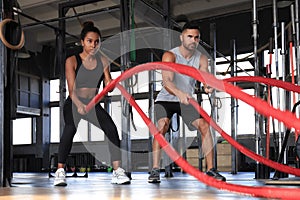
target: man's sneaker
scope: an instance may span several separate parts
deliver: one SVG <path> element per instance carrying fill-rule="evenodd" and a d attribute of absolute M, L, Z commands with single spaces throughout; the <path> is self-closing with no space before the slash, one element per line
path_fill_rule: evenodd
<path fill-rule="evenodd" d="M 125 170 L 119 167 L 117 170 L 113 170 L 111 183 L 114 184 L 130 184 L 130 180 L 128 176 L 125 174 Z"/>
<path fill-rule="evenodd" d="M 54 186 L 67 186 L 66 180 L 66 176 L 65 172 L 63 168 L 59 168 L 55 173 Z"/>
<path fill-rule="evenodd" d="M 160 169 L 156 168 L 153 168 L 151 171 L 150 176 L 148 178 L 148 182 L 151 183 L 160 183 Z"/>
<path fill-rule="evenodd" d="M 226 181 L 226 178 L 220 174 L 219 173 L 215 168 L 211 168 L 210 170 L 205 173 L 209 176 L 211 176 L 218 180 L 222 181 Z"/>

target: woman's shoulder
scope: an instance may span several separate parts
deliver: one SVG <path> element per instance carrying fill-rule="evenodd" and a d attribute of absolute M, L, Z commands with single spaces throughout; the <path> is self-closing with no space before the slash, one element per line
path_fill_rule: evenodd
<path fill-rule="evenodd" d="M 78 58 L 76 57 L 80 55 L 71 55 L 65 59 L 71 61 L 72 60 L 76 60 Z"/>
<path fill-rule="evenodd" d="M 109 64 L 109 59 L 105 56 L 103 54 L 99 54 L 99 57 L 102 65 L 105 66 L 109 65 L 110 63 Z"/>
<path fill-rule="evenodd" d="M 77 59 L 76 55 L 71 55 L 73 56 L 69 56 L 66 60 L 66 66 L 70 66 L 75 67 L 77 64 Z"/>

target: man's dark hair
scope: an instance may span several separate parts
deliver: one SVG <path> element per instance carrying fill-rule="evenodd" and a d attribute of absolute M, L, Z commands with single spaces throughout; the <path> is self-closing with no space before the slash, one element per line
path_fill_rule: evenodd
<path fill-rule="evenodd" d="M 182 32 L 187 29 L 197 29 L 200 33 L 200 28 L 198 24 L 199 23 L 193 22 L 188 22 L 185 24 L 184 25 L 182 29 Z"/>

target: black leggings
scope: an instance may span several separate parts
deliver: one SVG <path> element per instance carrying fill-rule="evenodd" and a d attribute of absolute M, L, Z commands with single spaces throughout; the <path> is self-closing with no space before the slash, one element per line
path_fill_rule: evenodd
<path fill-rule="evenodd" d="M 88 114 L 84 115 L 78 114 L 76 105 L 72 101 L 70 97 L 68 97 L 64 104 L 63 113 L 64 117 L 65 125 L 62 136 L 60 142 L 58 152 L 58 162 L 65 164 L 67 157 L 71 150 L 72 146 L 73 139 L 77 130 L 78 125 L 81 119 L 85 119 L 104 131 L 105 134 L 109 140 L 108 143 L 109 149 L 111 156 L 111 161 L 121 161 L 120 141 L 117 130 L 116 126 L 113 121 L 109 114 L 102 108 L 100 104 L 97 104 Z M 86 99 L 80 99 L 83 103 L 88 104 L 90 100 Z"/>

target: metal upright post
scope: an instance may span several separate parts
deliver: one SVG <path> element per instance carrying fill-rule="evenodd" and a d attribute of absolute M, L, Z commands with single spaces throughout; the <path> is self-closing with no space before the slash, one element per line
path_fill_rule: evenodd
<path fill-rule="evenodd" d="M 255 75 L 257 76 L 259 75 L 259 71 L 257 51 L 257 43 L 258 33 L 257 29 L 258 25 L 257 14 L 257 7 L 256 0 L 253 0 L 253 17 L 252 21 L 253 27 L 253 35 L 254 55 L 254 63 Z M 260 116 L 258 112 L 255 112 L 255 149 L 257 154 L 262 155 L 261 146 L 261 132 L 260 125 L 259 120 L 260 122 Z M 259 84 L 257 83 L 255 83 L 255 96 L 259 96 L 260 95 L 260 91 Z M 256 162 L 256 178 L 258 178 L 260 174 L 260 166 L 259 162 Z"/>
<path fill-rule="evenodd" d="M 278 35 L 278 27 L 277 10 L 277 1 L 275 0 L 273 0 L 273 21 L 274 35 L 274 39 L 275 57 L 275 62 L 276 76 L 276 80 L 279 80 L 279 71 L 278 54 L 278 43 L 277 39 Z M 278 151 L 280 152 L 281 151 L 282 143 L 282 133 L 281 129 L 282 123 L 280 122 L 278 122 L 278 137 L 279 147 Z M 280 108 L 280 91 L 278 87 L 277 90 L 277 107 Z"/>
<path fill-rule="evenodd" d="M 237 99 L 232 97 L 231 100 L 231 137 L 235 140 L 237 140 L 237 133 L 238 115 L 238 110 Z M 231 55 L 231 77 L 237 76 L 237 63 L 236 45 L 235 40 L 232 40 L 231 43 L 232 54 Z M 236 150 L 232 145 L 231 150 L 231 172 L 232 174 L 236 174 L 237 172 L 237 152 Z M 236 85 L 236 83 L 232 83 L 235 85 Z"/>
<path fill-rule="evenodd" d="M 171 33 L 172 33 L 170 29 L 171 28 L 170 21 L 170 0 L 165 0 L 163 4 L 164 17 L 164 21 L 163 28 L 165 28 L 164 31 L 163 44 L 164 49 L 171 49 L 172 45 L 171 46 L 172 39 L 171 41 L 172 36 Z"/>
<path fill-rule="evenodd" d="M 300 85 L 300 43 L 299 38 L 300 33 L 299 28 L 299 0 L 295 0 L 295 36 L 296 34 L 295 41 L 296 39 L 295 46 L 296 54 L 296 58 L 297 78 L 297 84 Z"/>
<path fill-rule="evenodd" d="M 210 72 L 212 75 L 216 76 L 216 68 L 215 70 L 216 64 L 217 51 L 216 40 L 216 25 L 215 23 L 211 23 L 210 26 L 210 43 L 213 48 L 212 48 L 210 53 L 212 57 L 212 60 L 209 61 L 209 66 L 211 67 Z M 213 104 L 211 113 L 212 117 L 212 118 L 215 122 L 217 119 L 217 109 L 215 105 Z M 213 154 L 214 154 L 214 167 L 217 168 L 217 146 L 215 146 Z M 211 101 L 214 102 L 215 102 L 216 92 L 215 90 L 214 90 L 210 97 Z M 216 139 L 216 133 L 215 129 L 211 129 L 211 133 L 214 140 Z"/>
<path fill-rule="evenodd" d="M 258 60 L 258 26 L 257 13 L 256 0 L 253 0 L 253 33 L 254 53 L 254 62 L 255 76 L 261 76 L 260 72 Z M 262 145 L 262 134 L 263 130 L 262 121 L 262 116 L 257 112 L 255 112 L 255 145 L 256 153 L 260 155 L 263 155 L 263 151 L 264 147 Z M 263 165 L 258 162 L 256 162 L 256 172 L 255 177 L 258 178 L 269 178 L 269 171 L 267 167 Z M 260 97 L 261 95 L 261 88 L 259 83 L 255 83 L 255 96 Z"/>
<path fill-rule="evenodd" d="M 291 25 L 288 29 L 288 40 L 290 51 L 289 55 L 290 59 L 289 64 L 287 68 L 288 70 L 289 68 L 288 73 L 290 73 L 292 77 L 292 83 L 294 84 L 296 83 L 295 78 L 295 72 L 294 63 L 293 59 L 294 59 L 293 53 L 293 49 L 295 46 L 295 36 L 296 38 L 295 31 L 295 17 L 294 4 L 291 4 L 290 7 Z M 290 93 L 286 91 L 286 93 L 289 93 L 289 97 L 293 100 L 287 103 L 289 104 L 285 107 L 290 110 L 291 110 L 293 106 L 296 102 L 296 94 L 294 93 Z M 296 53 L 296 50 L 295 51 Z M 296 70 L 297 72 L 297 69 Z"/>
<path fill-rule="evenodd" d="M 281 46 L 282 64 L 282 80 L 285 81 L 286 72 L 286 65 L 285 67 L 286 62 L 286 58 L 285 58 L 287 53 L 286 48 L 286 44 L 285 39 L 286 41 L 285 32 L 285 23 L 283 22 L 281 22 Z M 285 133 L 284 138 L 282 144 L 281 150 L 277 160 L 278 163 L 281 163 L 286 164 L 286 148 L 287 146 L 290 133 L 290 129 L 284 130 Z M 280 178 L 284 177 L 288 177 L 288 174 L 275 170 L 275 172 L 273 178 L 274 180 L 278 180 Z M 283 90 L 280 91 L 283 93 L 282 97 L 282 101 L 281 108 L 279 109 L 285 110 L 286 108 L 286 98 L 285 91 Z"/>
<path fill-rule="evenodd" d="M 156 81 L 155 75 L 155 71 L 152 70 L 148 72 L 149 78 L 149 117 L 153 123 L 155 123 L 154 120 L 155 120 L 154 115 L 154 93 L 156 89 L 156 85 L 155 81 Z M 152 156 L 149 155 L 151 155 L 150 152 L 152 152 L 152 143 L 153 137 L 149 130 L 148 147 L 148 169 L 151 170 L 153 162 L 152 161 Z M 153 57 L 153 53 L 151 53 L 151 62 L 155 61 L 154 60 Z"/>
<path fill-rule="evenodd" d="M 281 53 L 280 51 L 282 58 L 282 81 L 286 81 L 286 52 L 286 44 L 285 39 L 286 41 L 285 26 L 285 22 L 281 22 Z M 286 98 L 284 90 L 280 89 L 282 97 L 281 100 L 281 110 L 285 110 L 286 108 Z M 284 154 L 284 163 L 286 163 L 286 154 Z M 283 125 L 283 132 L 285 132 L 284 127 Z M 286 151 L 285 149 L 284 151 Z"/>
<path fill-rule="evenodd" d="M 286 39 L 285 26 L 285 22 L 281 22 L 281 49 L 280 53 L 282 57 L 282 81 L 286 81 L 286 77 L 287 73 L 286 72 L 286 57 L 287 53 L 286 44 Z M 286 109 L 286 99 L 284 94 L 282 98 L 281 109 Z"/>
<path fill-rule="evenodd" d="M 299 34 L 300 36 L 299 23 L 299 0 L 295 0 L 295 41 L 294 45 L 296 57 L 296 70 L 297 84 L 300 85 L 300 41 Z M 299 116 L 300 111 L 298 106 L 297 112 L 296 112 Z M 298 99 L 300 99 L 300 94 L 298 94 Z"/>
<path fill-rule="evenodd" d="M 129 104 L 123 96 L 121 96 L 122 111 L 121 115 L 122 127 L 122 134 L 121 147 L 123 151 L 122 152 L 122 160 L 123 166 L 126 172 L 128 173 L 129 177 L 131 176 L 130 171 L 131 173 L 131 149 L 130 126 L 130 119 Z M 129 4 L 129 0 L 124 0 L 122 1 L 121 2 L 121 16 L 120 14 L 121 20 L 120 18 L 121 26 L 121 31 L 125 34 L 121 34 L 121 59 L 122 73 L 130 64 L 129 50 L 130 46 L 130 38 L 128 32 L 130 29 L 130 25 L 129 20 L 130 16 L 129 13 L 130 9 Z M 126 86 L 129 80 L 125 80 L 123 84 L 124 85 L 126 89 Z M 131 93 L 131 90 L 127 92 Z M 127 90 L 129 90 L 128 87 Z"/>
<path fill-rule="evenodd" d="M 5 114 L 4 107 L 4 86 L 5 66 L 5 57 L 6 59 L 5 52 L 5 47 L 3 43 L 1 41 L 0 43 L 0 160 L 0 187 L 3 187 L 5 182 L 4 169 L 4 124 L 4 112 Z M 3 10 L 3 1 L 4 0 L 0 1 L 0 13 L 1 11 L 0 19 L 2 22 Z"/>
<path fill-rule="evenodd" d="M 3 69 L 3 77 L 2 75 L 3 81 L 3 91 L 2 95 L 3 101 L 3 117 L 1 122 L 3 123 L 2 142 L 3 146 L 2 147 L 3 165 L 3 175 L 2 186 L 7 187 L 11 186 L 11 182 L 13 169 L 13 152 L 12 145 L 13 147 L 12 140 L 12 119 L 15 118 L 15 107 L 16 109 L 15 94 L 16 89 L 15 86 L 15 52 L 12 50 L 3 46 L 3 65 L 2 63 Z M 2 6 L 3 15 L 1 16 L 6 16 L 6 18 L 14 18 L 12 10 L 12 1 L 6 0 L 2 2 L 3 8 Z M 13 30 L 7 26 L 6 31 L 6 36 L 11 37 L 12 41 L 16 43 L 16 37 L 13 36 Z"/>
<path fill-rule="evenodd" d="M 198 151 L 198 169 L 201 171 L 203 171 L 203 161 L 205 157 L 205 155 L 203 155 L 202 142 L 203 142 L 202 139 L 201 133 L 198 129 L 197 134 Z M 202 98 L 202 94 L 199 92 L 197 95 L 197 101 L 199 105 L 201 105 L 203 100 Z M 201 84 L 200 82 L 197 82 L 197 87 L 200 88 Z M 217 168 L 217 164 L 214 163 L 214 167 Z M 212 153 L 216 153 L 215 149 L 214 147 L 214 152 Z M 213 160 L 216 161 L 216 159 Z M 206 171 L 208 170 L 207 168 Z"/>
<path fill-rule="evenodd" d="M 163 41 L 165 50 L 166 49 L 171 49 L 171 39 L 172 37 L 170 27 L 170 0 L 167 0 L 163 1 L 163 8 L 164 22 L 163 27 L 165 28 L 164 31 L 164 36 Z M 163 165 L 165 168 L 165 177 L 173 177 L 171 165 L 173 161 L 171 159 L 165 152 L 162 152 L 163 158 Z M 172 142 L 172 138 L 173 132 L 171 128 L 170 127 L 172 127 L 172 123 L 171 122 L 169 129 L 169 133 L 168 131 L 165 136 L 171 145 L 173 145 Z M 173 117 L 171 120 L 172 120 L 175 118 Z"/>
<path fill-rule="evenodd" d="M 59 81 L 60 79 L 59 92 L 60 98 L 59 102 L 60 112 L 60 135 L 62 135 L 64 126 L 63 113 L 63 107 L 66 97 L 66 86 L 65 67 L 64 69 L 65 63 L 65 25 L 65 20 L 59 20 L 59 30 L 56 31 L 57 37 L 57 45 L 56 49 L 57 53 L 57 61 L 56 66 L 57 64 L 60 70 L 60 76 Z M 58 14 L 60 18 L 64 17 L 67 11 L 67 8 L 60 4 L 59 7 L 59 12 Z"/>

